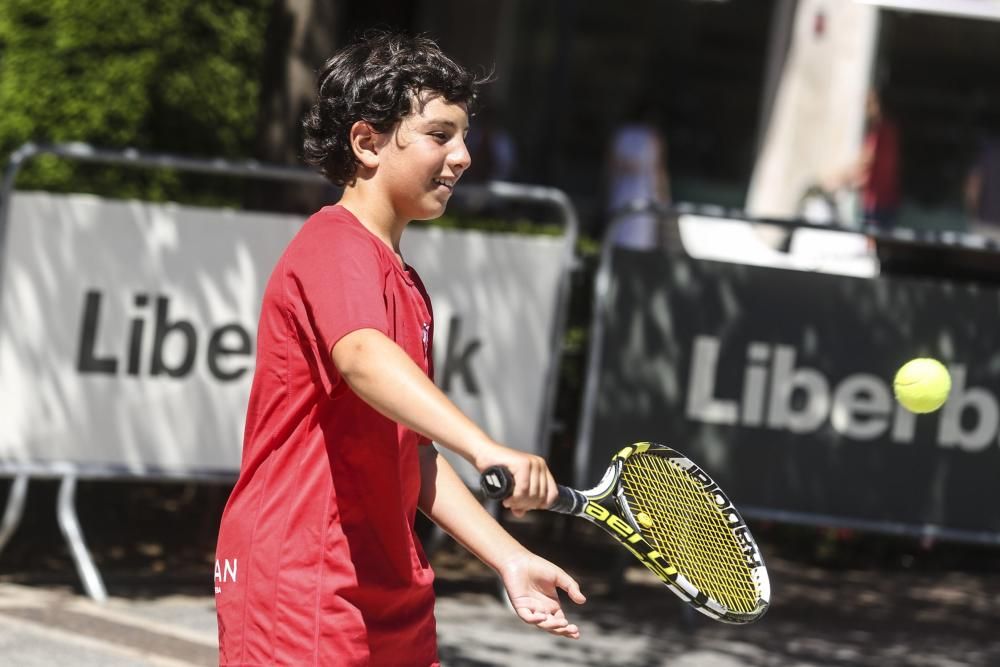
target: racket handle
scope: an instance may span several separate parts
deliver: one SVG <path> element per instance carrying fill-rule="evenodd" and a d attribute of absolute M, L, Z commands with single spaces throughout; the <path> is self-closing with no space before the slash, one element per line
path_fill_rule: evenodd
<path fill-rule="evenodd" d="M 480 485 L 482 491 L 485 497 L 496 500 L 502 500 L 508 498 L 513 494 L 514 486 L 514 478 L 512 474 L 505 466 L 495 465 L 488 468 L 481 474 Z"/>
<path fill-rule="evenodd" d="M 480 481 L 481 490 L 486 497 L 495 500 L 502 500 L 512 496 L 514 489 L 514 478 L 511 472 L 504 466 L 491 466 L 482 473 Z M 567 514 L 577 514 L 585 507 L 587 500 L 583 494 L 573 489 L 558 484 L 558 497 L 547 510 Z"/>
<path fill-rule="evenodd" d="M 572 515 L 577 515 L 581 513 L 588 502 L 586 497 L 580 492 L 565 486 L 558 485 L 558 497 L 548 509 L 550 511 Z"/>
<path fill-rule="evenodd" d="M 505 498 L 510 498 L 514 491 L 514 477 L 505 466 L 490 466 L 479 477 L 479 486 L 483 491 L 483 495 L 493 500 L 502 500 Z"/>

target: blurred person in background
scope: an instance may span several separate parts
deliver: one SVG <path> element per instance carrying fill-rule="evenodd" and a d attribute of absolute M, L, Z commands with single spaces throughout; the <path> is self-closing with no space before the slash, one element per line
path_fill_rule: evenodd
<path fill-rule="evenodd" d="M 1000 136 L 993 134 L 986 134 L 981 142 L 976 159 L 966 179 L 964 189 L 965 209 L 970 220 L 969 230 L 1000 242 Z"/>
<path fill-rule="evenodd" d="M 670 195 L 666 144 L 663 134 L 658 126 L 659 117 L 652 105 L 644 102 L 630 115 L 628 120 L 616 129 L 610 141 L 608 163 L 608 195 L 607 210 L 611 221 L 616 220 L 615 214 L 633 203 L 647 201 L 666 206 L 670 203 Z M 618 245 L 634 249 L 650 249 L 657 245 L 657 214 L 649 212 L 626 213 L 617 227 L 614 242 Z"/>
<path fill-rule="evenodd" d="M 494 103 L 487 102 L 476 113 L 466 138 L 466 144 L 472 159 L 472 164 L 464 176 L 465 180 L 475 182 L 498 181 L 510 181 L 515 171 L 517 155 L 515 142 L 508 131 L 499 122 L 500 111 Z"/>
<path fill-rule="evenodd" d="M 835 192 L 843 187 L 860 190 L 863 221 L 880 229 L 891 229 L 896 223 L 900 202 L 900 136 L 898 127 L 885 107 L 884 95 L 873 87 L 867 94 L 865 106 L 865 131 L 860 154 L 854 163 L 826 183 L 824 188 L 829 192 Z"/>

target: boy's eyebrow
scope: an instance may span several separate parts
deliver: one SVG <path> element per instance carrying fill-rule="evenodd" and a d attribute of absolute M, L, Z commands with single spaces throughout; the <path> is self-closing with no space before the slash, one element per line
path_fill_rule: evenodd
<path fill-rule="evenodd" d="M 451 120 L 438 118 L 438 119 L 433 118 L 426 121 L 430 124 L 433 124 L 446 126 L 454 129 L 458 129 L 458 124 Z"/>

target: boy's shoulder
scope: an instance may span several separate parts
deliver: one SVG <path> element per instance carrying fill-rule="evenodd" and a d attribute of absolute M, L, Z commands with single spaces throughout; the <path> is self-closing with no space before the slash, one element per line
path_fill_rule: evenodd
<path fill-rule="evenodd" d="M 323 263 L 360 255 L 369 256 L 380 265 L 384 265 L 388 261 L 385 250 L 375 236 L 363 226 L 351 212 L 341 206 L 331 205 L 319 210 L 308 218 L 292 239 L 285 251 L 282 263 L 287 270 L 293 270 L 304 262 L 311 265 L 315 262 Z"/>
<path fill-rule="evenodd" d="M 318 250 L 320 247 L 330 251 L 332 244 L 349 246 L 352 251 L 358 251 L 359 247 L 370 248 L 374 252 L 378 251 L 375 237 L 363 226 L 351 212 L 337 204 L 322 208 L 310 216 L 296 234 L 289 248 L 291 250 Z"/>
<path fill-rule="evenodd" d="M 363 226 L 352 213 L 342 206 L 338 205 L 329 205 L 321 208 L 310 216 L 306 221 L 300 231 L 312 235 L 326 235 L 351 236 L 363 238 L 369 234 Z"/>

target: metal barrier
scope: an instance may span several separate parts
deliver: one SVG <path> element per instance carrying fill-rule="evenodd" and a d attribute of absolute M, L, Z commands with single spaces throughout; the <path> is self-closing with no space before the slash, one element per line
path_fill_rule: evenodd
<path fill-rule="evenodd" d="M 1000 493 L 984 471 L 1000 467 L 1000 375 L 990 337 L 978 333 L 999 327 L 1000 245 L 968 234 L 900 229 L 845 230 L 795 221 L 753 219 L 737 211 L 687 205 L 666 209 L 640 202 L 619 215 L 648 210 L 658 215 L 667 239 L 662 247 L 641 252 L 613 247 L 617 218 L 605 236 L 596 280 L 587 371 L 578 433 L 575 483 L 582 487 L 594 483 L 613 452 L 634 440 L 662 440 L 699 460 L 751 518 L 1000 545 Z M 743 264 L 735 253 L 721 259 L 693 258 L 680 241 L 684 221 L 699 220 L 750 224 L 765 223 L 795 234 L 804 230 L 856 236 L 871 246 L 875 273 L 827 273 L 776 249 L 780 269 L 761 261 Z M 891 387 L 893 373 L 905 360 L 930 355 L 949 363 L 954 381 L 950 401 L 938 413 L 916 417 L 894 403 Z"/>
<path fill-rule="evenodd" d="M 71 460 L 13 461 L 0 458 L 0 475 L 13 477 L 0 529 L 0 552 L 15 531 L 23 514 L 28 484 L 31 477 L 61 479 L 57 507 L 57 517 L 86 591 L 95 600 L 106 600 L 106 590 L 98 571 L 89 555 L 75 509 L 76 480 L 144 479 L 166 481 L 197 481 L 229 483 L 235 478 L 236 469 L 209 469 L 189 466 L 180 468 L 148 465 L 89 464 Z M 10 209 L 18 172 L 29 160 L 40 155 L 51 155 L 68 160 L 133 167 L 142 169 L 165 168 L 187 172 L 246 178 L 324 184 L 325 180 L 310 170 L 244 161 L 202 160 L 162 154 L 151 154 L 132 149 L 120 151 L 103 150 L 76 143 L 57 145 L 26 144 L 13 153 L 5 172 L 0 193 L 0 263 L 0 299 L 4 294 Z M 543 455 L 547 450 L 558 377 L 558 367 L 566 318 L 570 271 L 575 267 L 575 247 L 578 230 L 577 216 L 566 194 L 551 188 L 496 182 L 480 185 L 464 185 L 454 194 L 452 206 L 476 207 L 496 201 L 541 205 L 553 209 L 562 228 L 554 311 L 548 337 L 548 362 L 544 369 L 542 399 L 531 407 L 536 410 L 538 442 L 530 443 Z"/>

